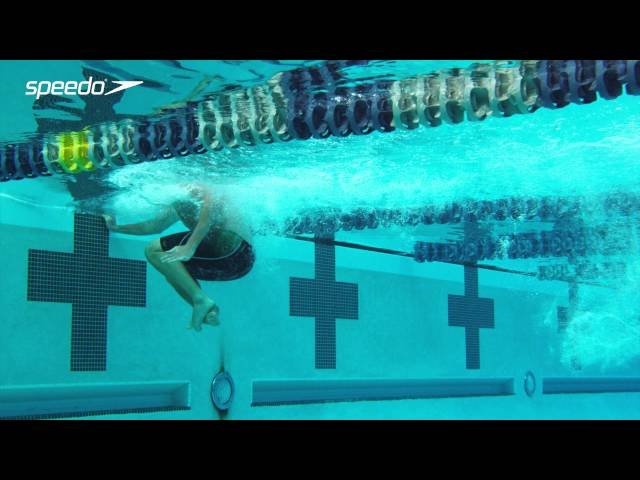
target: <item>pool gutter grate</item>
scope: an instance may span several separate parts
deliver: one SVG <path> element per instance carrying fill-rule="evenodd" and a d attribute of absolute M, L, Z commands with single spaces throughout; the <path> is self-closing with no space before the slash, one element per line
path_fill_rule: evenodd
<path fill-rule="evenodd" d="M 640 392 L 640 377 L 557 377 L 549 377 L 543 379 L 542 394 L 582 394 L 605 393 L 629 393 Z"/>
<path fill-rule="evenodd" d="M 151 407 L 151 408 L 103 410 L 82 412 L 64 412 L 56 413 L 25 416 L 5 417 L 0 417 L 0 420 L 42 420 L 65 419 L 98 416 L 124 414 L 155 413 L 156 412 L 181 411 L 190 410 L 190 407 L 161 407 L 157 408 Z"/>
<path fill-rule="evenodd" d="M 269 406 L 339 402 L 396 400 L 411 399 L 427 399 L 465 397 L 514 395 L 514 378 L 475 378 L 471 379 L 457 378 L 409 379 L 353 379 L 331 380 L 258 380 L 253 382 L 253 395 L 252 406 Z"/>
<path fill-rule="evenodd" d="M 4 387 L 0 388 L 0 419 L 68 418 L 85 416 L 132 413 L 145 413 L 158 411 L 185 410 L 190 409 L 190 383 L 186 381 L 173 382 L 132 382 L 124 383 L 32 385 Z"/>

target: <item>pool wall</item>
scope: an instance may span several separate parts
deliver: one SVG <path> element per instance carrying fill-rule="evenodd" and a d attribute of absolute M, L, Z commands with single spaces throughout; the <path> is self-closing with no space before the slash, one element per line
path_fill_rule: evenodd
<path fill-rule="evenodd" d="M 332 291 L 326 285 L 307 291 L 293 288 L 296 279 L 311 279 L 331 266 L 332 252 L 324 249 L 318 256 L 313 243 L 268 236 L 256 236 L 257 263 L 247 276 L 232 282 L 204 283 L 205 290 L 220 304 L 221 328 L 205 326 L 200 333 L 188 329 L 190 310 L 156 271 L 146 265 L 144 306 L 108 306 L 106 368 L 99 371 L 71 371 L 71 304 L 28 300 L 29 249 L 72 253 L 74 218 L 72 209 L 38 209 L 3 196 L 0 200 L 0 258 L 4 269 L 0 281 L 3 315 L 0 331 L 0 398 L 6 398 L 14 387 L 34 387 L 38 398 L 50 396 L 64 386 L 80 386 L 99 398 L 104 389 L 119 397 L 123 413 L 80 417 L 102 419 L 220 419 L 210 399 L 210 382 L 222 365 L 233 377 L 236 393 L 225 419 L 387 419 L 420 418 L 447 419 L 638 418 L 637 393 L 553 393 L 558 391 L 579 391 L 576 379 L 606 389 L 637 390 L 637 381 L 621 379 L 632 375 L 633 367 L 603 370 L 593 367 L 576 370 L 559 363 L 563 333 L 558 331 L 557 307 L 567 305 L 567 284 L 482 270 L 478 272 L 478 298 L 492 300 L 493 327 L 480 327 L 477 364 L 468 360 L 474 349 L 465 345 L 466 328 L 448 323 L 467 322 L 491 323 L 486 304 L 477 312 L 472 301 L 465 311 L 464 267 L 435 263 L 418 264 L 411 259 L 335 247 L 335 281 L 352 286 Z M 142 413 L 139 391 L 150 392 L 149 381 L 181 386 L 177 409 L 163 408 Z M 152 238 L 111 234 L 108 257 L 144 261 L 144 244 Z M 337 309 L 353 317 L 335 319 L 335 356 L 330 335 L 316 332 L 314 316 L 291 315 L 313 307 L 329 326 Z M 336 239 L 376 243 L 374 234 L 342 233 Z M 462 302 L 462 316 L 451 321 L 452 301 Z M 518 265 L 526 271 L 534 269 L 524 261 Z M 335 358 L 335 368 L 316 368 L 330 363 Z M 102 334 L 89 331 L 89 339 Z"/>

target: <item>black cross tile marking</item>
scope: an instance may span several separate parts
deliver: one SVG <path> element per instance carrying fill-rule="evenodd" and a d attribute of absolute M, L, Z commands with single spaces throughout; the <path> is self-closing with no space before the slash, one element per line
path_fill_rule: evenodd
<path fill-rule="evenodd" d="M 557 316 L 558 324 L 557 331 L 562 332 L 566 330 L 568 326 L 569 322 L 569 318 L 568 311 L 567 307 L 559 306 L 557 309 Z"/>
<path fill-rule="evenodd" d="M 336 319 L 358 319 L 358 284 L 335 281 L 335 245 L 319 243 L 324 239 L 332 241 L 334 237 L 332 234 L 323 236 L 315 235 L 315 279 L 290 277 L 290 316 L 298 316 L 315 317 L 315 368 L 330 369 L 336 369 Z"/>
<path fill-rule="evenodd" d="M 578 300 L 578 284 L 575 282 L 568 282 L 569 291 L 568 295 L 569 299 L 569 307 L 557 307 L 558 333 L 563 333 L 567 330 L 577 306 Z M 572 368 L 575 370 L 581 370 L 582 368 L 581 362 L 577 356 L 573 355 L 570 360 Z"/>
<path fill-rule="evenodd" d="M 569 307 L 557 307 L 557 311 L 558 327 L 557 331 L 560 333 L 566 331 L 577 303 L 578 299 L 578 284 L 574 282 L 569 284 Z"/>
<path fill-rule="evenodd" d="M 102 217 L 75 213 L 74 218 L 74 253 L 29 249 L 28 256 L 28 273 L 27 300 L 32 301 L 72 303 L 71 352 L 71 371 L 106 371 L 107 331 L 107 305 L 144 307 L 146 303 L 146 262 L 142 261 L 109 257 L 109 235 Z"/>
<path fill-rule="evenodd" d="M 474 267 L 464 266 L 464 279 L 465 295 L 448 295 L 448 317 L 449 326 L 465 327 L 466 361 L 466 369 L 480 369 L 480 361 L 479 328 L 494 328 L 494 306 L 493 299 L 483 298 L 478 298 L 478 269 Z"/>

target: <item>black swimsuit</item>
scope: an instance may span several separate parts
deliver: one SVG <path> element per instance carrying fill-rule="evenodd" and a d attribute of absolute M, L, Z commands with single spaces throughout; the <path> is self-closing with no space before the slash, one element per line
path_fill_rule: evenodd
<path fill-rule="evenodd" d="M 236 241 L 242 238 L 233 232 L 218 228 L 212 228 L 198 246 L 192 258 L 183 263 L 194 279 L 214 281 L 226 281 L 241 278 L 251 270 L 255 261 L 255 254 L 251 245 L 243 239 L 230 253 L 229 249 L 214 240 L 220 237 L 237 237 Z M 177 202 L 173 205 L 184 224 L 193 229 L 197 223 L 197 208 L 195 204 L 188 202 Z M 187 231 L 164 236 L 160 240 L 163 251 L 167 251 L 179 245 L 185 245 L 192 231 Z"/>

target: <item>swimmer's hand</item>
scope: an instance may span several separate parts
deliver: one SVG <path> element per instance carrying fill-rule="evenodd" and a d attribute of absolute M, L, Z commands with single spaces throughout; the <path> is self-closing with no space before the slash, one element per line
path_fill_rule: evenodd
<path fill-rule="evenodd" d="M 172 263 L 177 261 L 181 261 L 185 262 L 191 259 L 195 252 L 195 248 L 185 245 L 181 245 L 173 248 L 167 251 L 161 258 L 161 262 L 166 263 Z"/>
<path fill-rule="evenodd" d="M 117 227 L 115 218 L 111 215 L 107 214 L 102 214 L 103 218 L 104 218 L 107 229 L 115 231 Z"/>

